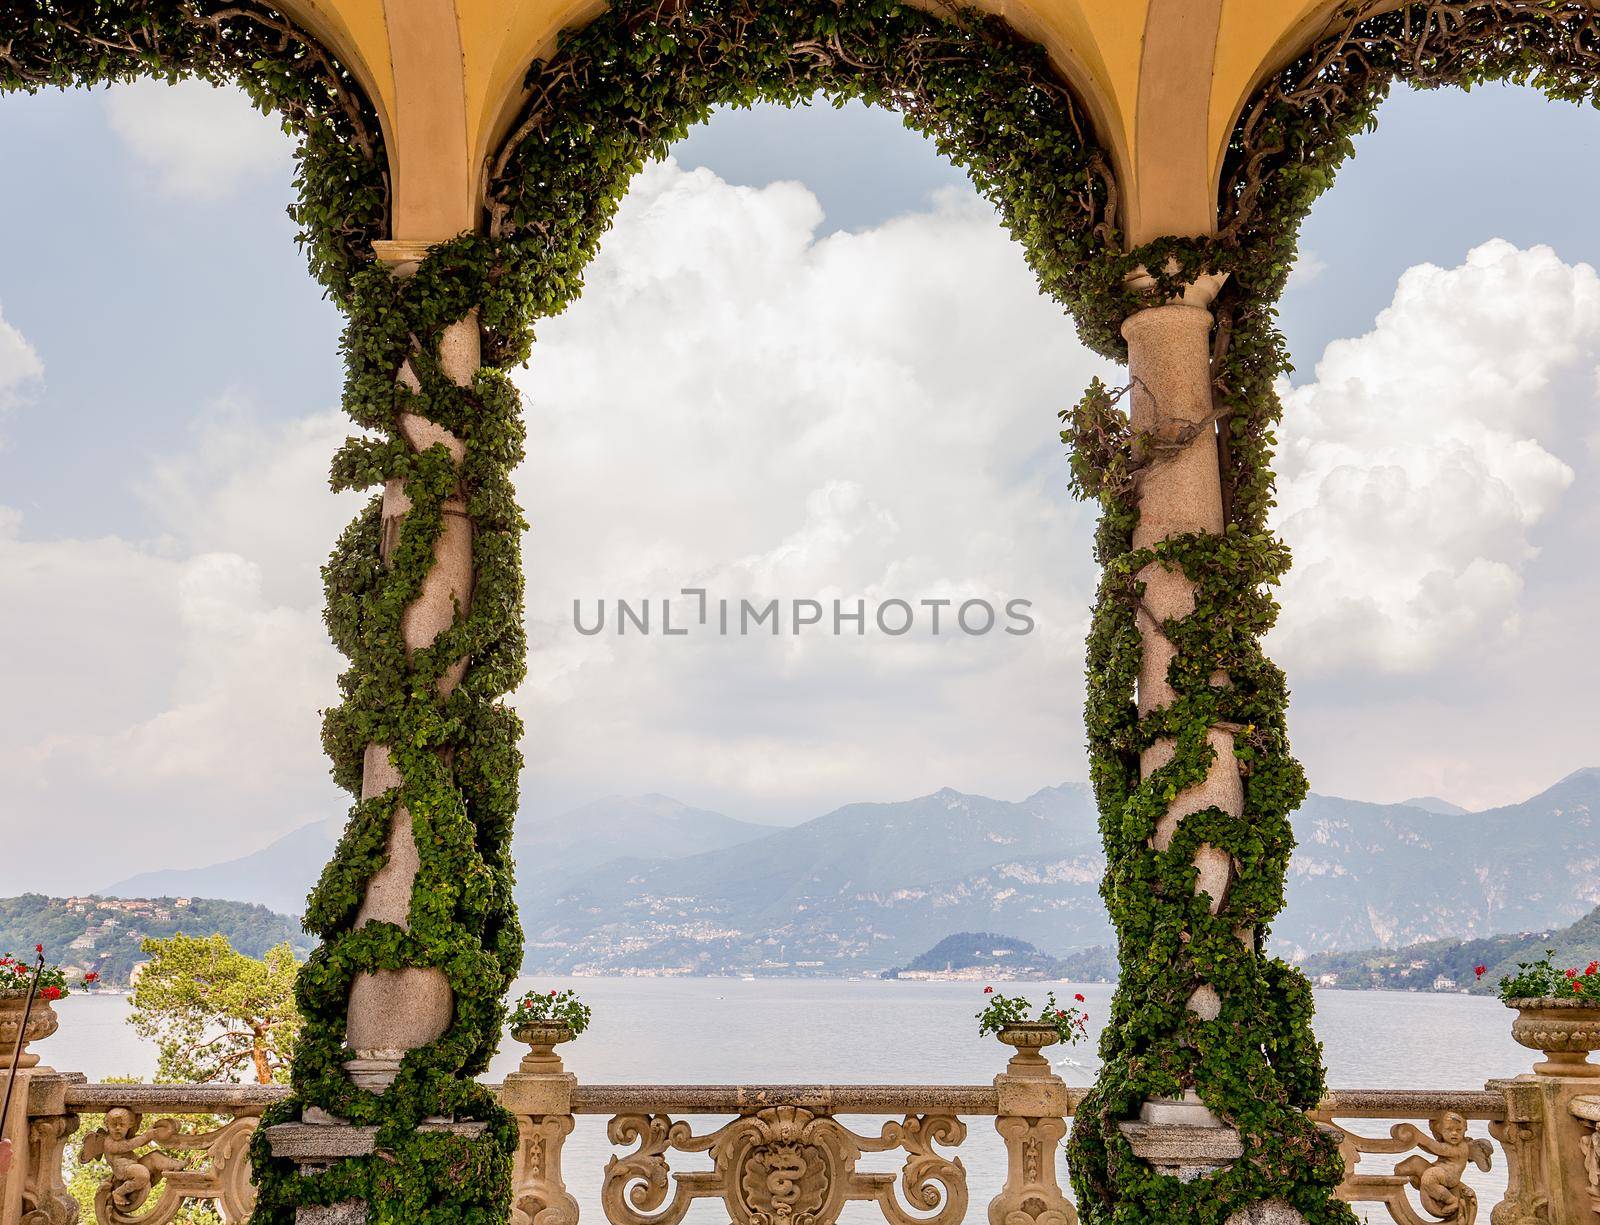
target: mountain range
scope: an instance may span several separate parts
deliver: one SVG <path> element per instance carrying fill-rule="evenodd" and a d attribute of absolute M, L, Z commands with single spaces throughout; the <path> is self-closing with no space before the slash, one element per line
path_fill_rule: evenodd
<path fill-rule="evenodd" d="M 954 932 L 1003 932 L 1059 956 L 1109 942 L 1111 933 L 1097 890 L 1104 865 L 1092 796 L 1082 784 L 1068 783 L 1011 802 L 946 789 L 900 802 L 851 804 L 796 826 L 778 828 L 745 822 L 659 796 L 611 797 L 553 821 L 523 823 L 517 836 L 518 894 L 530 971 L 593 973 L 877 973 L 906 962 Z M 1297 961 L 1318 953 L 1545 929 L 1571 922 L 1600 903 L 1600 768 L 1589 767 L 1519 804 L 1471 814 L 1433 796 L 1388 806 L 1312 794 L 1294 818 L 1299 844 L 1290 867 L 1287 908 L 1273 930 L 1273 949 Z M 338 836 L 332 822 L 305 827 L 255 854 L 214 867 L 147 874 L 108 887 L 107 893 L 229 896 L 295 912 Z"/>

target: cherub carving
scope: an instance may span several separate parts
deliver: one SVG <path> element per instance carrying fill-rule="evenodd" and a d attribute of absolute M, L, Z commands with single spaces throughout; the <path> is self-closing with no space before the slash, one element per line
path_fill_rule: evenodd
<path fill-rule="evenodd" d="M 1447 1225 L 1474 1225 L 1478 1209 L 1476 1193 L 1461 1180 L 1469 1161 L 1485 1172 L 1491 1168 L 1492 1146 L 1487 1140 L 1467 1137 L 1467 1120 L 1452 1110 L 1430 1121 L 1431 1140 L 1414 1127 L 1407 1125 L 1395 1132 L 1408 1131 L 1414 1143 L 1437 1159 L 1431 1162 L 1419 1153 L 1407 1157 L 1396 1166 L 1395 1174 L 1406 1179 L 1418 1192 L 1423 1208 Z"/>
<path fill-rule="evenodd" d="M 156 1150 L 142 1155 L 135 1152 L 142 1146 L 170 1141 L 177 1129 L 171 1120 L 158 1120 L 148 1131 L 138 1132 L 139 1114 L 126 1108 L 118 1107 L 106 1111 L 105 1125 L 85 1138 L 79 1161 L 89 1161 L 104 1157 L 110 1168 L 110 1177 L 104 1186 L 115 1209 L 124 1214 L 133 1212 L 145 1203 L 152 1191 L 167 1174 L 187 1168 L 187 1162 Z"/>

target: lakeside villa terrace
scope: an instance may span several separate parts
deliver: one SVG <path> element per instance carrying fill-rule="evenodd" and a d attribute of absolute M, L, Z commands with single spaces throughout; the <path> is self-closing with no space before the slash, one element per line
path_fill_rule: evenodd
<path fill-rule="evenodd" d="M 1545 1059 L 1480 1087 L 1398 1092 L 1325 1085 L 1304 977 L 1266 953 L 1306 782 L 1287 745 L 1285 679 L 1260 648 L 1287 555 L 1267 525 L 1283 346 L 1273 319 L 1302 220 L 1393 82 L 1434 88 L 1510 78 L 1542 88 L 1555 104 L 1600 98 L 1600 8 L 1585 0 L 986 0 L 980 8 L 870 0 L 235 0 L 39 0 L 0 11 L 0 87 L 12 92 L 152 75 L 236 82 L 301 135 L 298 221 L 313 273 L 347 317 L 345 410 L 364 432 L 334 458 L 339 487 L 374 491 L 327 564 L 329 631 L 350 665 L 324 727 L 335 779 L 355 797 L 347 832 L 308 901 L 305 926 L 322 941 L 298 978 L 304 1025 L 289 1086 L 94 1084 L 25 1053 L 4 1131 L 16 1151 L 0 1192 L 0 1225 L 69 1225 L 80 1213 L 62 1178 L 69 1145 L 108 1160 L 94 1210 L 98 1222 L 170 1222 L 186 1202 L 209 1201 L 225 1221 L 571 1225 L 580 1209 L 565 1187 L 561 1150 L 578 1114 L 610 1118 L 603 1212 L 612 1225 L 677 1225 L 695 1199 L 718 1201 L 735 1225 L 827 1225 L 853 1200 L 876 1204 L 890 1225 L 986 1218 L 993 1225 L 1198 1221 L 1211 1225 L 1351 1222 L 1354 1202 L 1404 1224 L 1594 1225 L 1600 1214 L 1600 1014 L 1570 999 L 1519 999 L 1516 1038 Z M 973 178 L 1090 347 L 1128 366 L 1126 388 L 1093 385 L 1063 418 L 1075 490 L 1099 505 L 1102 582 L 1089 639 L 1086 719 L 1109 864 L 1103 892 L 1118 936 L 1121 972 L 1094 1087 L 1069 1090 L 1040 1054 L 1049 1025 L 1006 1025 L 1011 1061 L 985 1085 L 587 1085 L 563 1070 L 560 1026 L 518 1026 L 530 1054 L 501 1086 L 478 1080 L 506 1033 L 503 998 L 522 956 L 507 853 L 517 806 L 520 724 L 501 700 L 523 675 L 521 520 L 508 476 L 522 454 L 521 404 L 505 373 L 529 357 L 534 322 L 566 307 L 633 173 L 719 105 L 818 97 L 897 108 Z M 995 1126 L 1009 1154 L 1003 1186 L 973 1190 L 957 1157 L 970 1122 Z M 1478 1203 L 1468 1167 L 1505 1171 L 1499 1202 Z M 0 1048 L 23 1029 L 20 1000 L 0 998 Z M 899 1176 L 860 1168 L 873 1153 L 903 1154 Z M 22 1035 L 37 1042 L 57 1024 L 46 1001 Z M 878 1130 L 857 1130 L 857 1116 L 891 1116 Z"/>

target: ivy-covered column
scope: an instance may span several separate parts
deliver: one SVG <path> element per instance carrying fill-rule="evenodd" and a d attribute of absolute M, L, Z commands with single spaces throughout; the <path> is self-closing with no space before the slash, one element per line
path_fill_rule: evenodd
<path fill-rule="evenodd" d="M 504 371 L 526 355 L 527 335 L 513 306 L 494 292 L 505 272 L 495 241 L 469 236 L 430 247 L 375 243 L 392 261 L 356 273 L 346 336 L 346 409 L 364 433 L 348 441 L 334 462 L 335 487 L 381 489 L 346 531 L 324 571 L 329 632 L 351 664 L 341 678 L 342 702 L 325 716 L 324 737 L 336 780 L 358 796 L 343 837 L 309 901 L 304 925 L 322 939 L 297 980 L 297 998 L 306 1022 L 293 1064 L 293 1096 L 266 1119 L 253 1152 L 259 1189 L 256 1224 L 487 1225 L 508 1220 L 516 1124 L 478 1081 L 501 1037 L 505 993 L 521 961 L 523 940 L 514 914 L 509 846 L 518 793 L 520 721 L 500 700 L 523 675 L 521 533 L 510 475 L 523 454 L 519 400 Z"/>
<path fill-rule="evenodd" d="M 447 975 L 432 967 L 408 966 L 400 969 L 368 971 L 351 983 L 346 1041 L 351 1054 L 345 1068 L 356 1086 L 380 1093 L 393 1082 L 404 1054 L 436 1040 L 448 1028 L 454 1001 Z M 431 560 L 414 599 L 401 613 L 400 628 L 408 660 L 432 645 L 471 604 L 473 583 L 472 526 L 458 488 L 440 503 L 442 517 Z M 394 808 L 385 845 L 386 861 L 366 882 L 355 927 L 383 921 L 406 930 L 420 861 L 410 811 L 402 803 Z M 442 330 L 438 356 L 439 372 L 458 387 L 469 386 L 481 360 L 476 311 Z M 398 416 L 398 432 L 417 456 L 439 444 L 458 470 L 466 451 L 460 437 L 416 411 L 402 411 Z M 383 492 L 380 561 L 390 567 L 411 502 L 402 479 L 389 478 Z M 361 798 L 367 802 L 403 784 L 389 745 L 370 742 L 363 752 Z M 385 244 L 394 276 L 414 275 L 418 264 L 400 244 Z M 460 682 L 467 660 L 450 660 L 434 686 L 444 697 Z M 399 382 L 415 396 L 422 386 L 409 359 L 400 367 Z"/>
<path fill-rule="evenodd" d="M 1138 519 L 1131 536 L 1134 551 L 1150 550 L 1186 534 L 1222 535 L 1225 522 L 1210 369 L 1211 305 L 1218 283 L 1208 277 L 1188 285 L 1181 299 L 1130 314 L 1121 329 L 1128 346 L 1131 427 L 1154 461 L 1144 471 L 1138 487 Z M 1196 583 L 1180 568 L 1153 559 L 1134 575 L 1144 591 L 1135 611 L 1141 654 L 1137 694 L 1138 716 L 1148 720 L 1171 708 L 1179 696 L 1169 676 L 1178 649 L 1164 627 L 1189 617 L 1196 609 Z M 1150 843 L 1155 852 L 1168 852 L 1184 818 L 1213 808 L 1238 818 L 1243 812 L 1243 784 L 1234 752 L 1234 728 L 1220 720 L 1203 729 L 1210 756 L 1203 778 L 1175 794 L 1158 819 Z M 1202 840 L 1194 847 L 1195 893 L 1204 895 L 1211 915 L 1220 914 L 1234 870 L 1230 854 Z M 1141 1105 L 1142 1120 L 1221 1127 L 1220 1121 L 1189 1087 L 1180 1099 L 1164 1098 Z M 1170 734 L 1159 734 L 1140 750 L 1140 776 L 1149 780 L 1174 760 L 1178 740 Z M 1220 1007 L 1215 987 L 1208 981 L 1196 983 L 1187 1003 L 1191 1013 L 1214 1020 Z M 1213 687 L 1228 685 L 1227 673 L 1219 668 L 1209 679 Z M 1238 934 L 1248 946 L 1252 933 L 1246 927 Z"/>
<path fill-rule="evenodd" d="M 1269 590 L 1287 563 L 1286 552 L 1264 523 L 1271 496 L 1270 450 L 1277 407 L 1270 381 L 1277 349 L 1237 330 L 1240 294 L 1218 276 L 1174 276 L 1175 260 L 1161 277 L 1133 277 L 1121 328 L 1130 366 L 1126 401 L 1096 383 L 1071 416 L 1074 484 L 1103 506 L 1096 550 L 1104 571 L 1087 655 L 1092 769 L 1108 863 L 1103 890 L 1118 935 L 1120 979 L 1101 1047 L 1102 1073 L 1077 1113 L 1068 1159 L 1081 1216 L 1092 1225 L 1181 1221 L 1204 1225 L 1327 1225 L 1354 1220 L 1331 1193 L 1341 1177 L 1336 1142 L 1307 1118 L 1323 1094 L 1320 1051 L 1310 1030 L 1311 995 L 1302 975 L 1264 953 L 1267 926 L 1280 908 L 1292 838 L 1288 817 L 1304 796 L 1304 777 L 1288 749 L 1283 678 L 1259 648 L 1276 612 Z"/>

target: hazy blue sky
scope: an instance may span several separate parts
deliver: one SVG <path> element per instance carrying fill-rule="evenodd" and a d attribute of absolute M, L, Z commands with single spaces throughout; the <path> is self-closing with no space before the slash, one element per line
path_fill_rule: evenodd
<path fill-rule="evenodd" d="M 530 680 L 515 698 L 528 723 L 527 819 L 540 819 L 606 791 L 658 791 L 755 820 L 797 820 L 849 800 L 904 797 L 947 785 L 1011 797 L 1082 773 L 1081 643 L 1092 585 L 1089 512 L 1068 499 L 1053 415 L 1105 364 L 1086 354 L 961 176 L 887 113 L 823 108 L 722 114 L 641 179 L 594 267 L 584 300 L 545 326 L 525 373 L 531 456 L 518 481 L 529 512 Z M 0 887 L 86 888 L 158 863 L 210 862 L 342 809 L 320 755 L 315 724 L 339 664 L 321 632 L 317 567 L 356 502 L 325 493 L 326 460 L 341 437 L 337 314 L 320 296 L 291 240 L 289 143 L 234 94 L 143 86 L 2 101 L 0 224 L 0 628 L 9 700 L 0 712 L 0 819 L 39 853 L 0 872 Z M 1282 527 L 1300 558 L 1273 648 L 1294 682 L 1293 732 L 1318 791 L 1378 800 L 1434 791 L 1472 807 L 1512 801 L 1600 757 L 1599 667 L 1590 643 L 1600 522 L 1600 248 L 1590 206 L 1600 195 L 1600 117 L 1498 88 L 1396 97 L 1308 224 L 1282 320 L 1297 362 L 1283 436 Z M 585 639 L 570 628 L 573 598 L 662 596 L 694 583 L 733 597 L 1030 597 L 1040 625 L 1030 638 Z"/>

